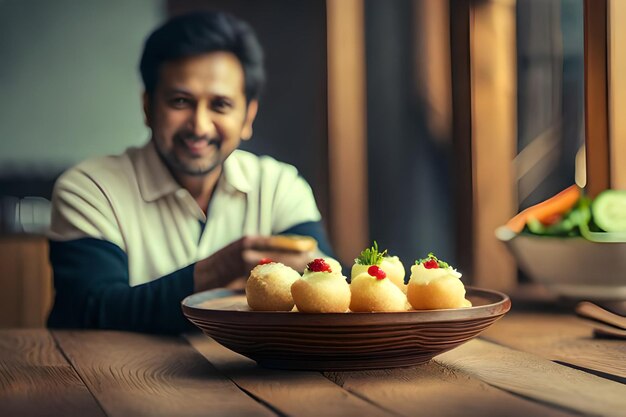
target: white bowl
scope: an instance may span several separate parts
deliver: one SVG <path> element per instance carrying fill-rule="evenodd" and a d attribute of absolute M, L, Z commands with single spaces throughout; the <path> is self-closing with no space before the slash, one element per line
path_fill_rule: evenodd
<path fill-rule="evenodd" d="M 602 243 L 592 242 L 580 237 L 557 237 L 516 234 L 504 226 L 496 229 L 496 236 L 504 242 L 516 260 L 520 269 L 534 281 L 542 284 L 555 293 L 568 298 L 579 299 L 610 300 L 626 300 L 626 242 L 612 243 Z"/>

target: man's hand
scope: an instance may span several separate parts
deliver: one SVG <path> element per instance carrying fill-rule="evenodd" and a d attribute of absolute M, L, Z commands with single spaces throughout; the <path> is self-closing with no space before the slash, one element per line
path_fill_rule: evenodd
<path fill-rule="evenodd" d="M 219 287 L 241 287 L 251 270 L 264 258 L 268 258 L 276 262 L 280 262 L 291 267 L 301 273 L 309 262 L 316 257 L 324 256 L 315 247 L 310 250 L 296 249 L 287 249 L 284 244 L 284 236 L 279 240 L 273 237 L 261 236 L 245 236 L 221 249 L 207 258 L 196 263 L 194 273 L 194 287 L 196 292 Z"/>

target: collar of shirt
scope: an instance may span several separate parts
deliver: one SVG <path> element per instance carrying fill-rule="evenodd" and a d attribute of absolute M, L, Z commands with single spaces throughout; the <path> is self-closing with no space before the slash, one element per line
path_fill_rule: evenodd
<path fill-rule="evenodd" d="M 138 157 L 134 162 L 139 189 L 143 199 L 147 202 L 151 202 L 170 194 L 177 192 L 184 189 L 173 177 L 159 156 L 152 141 L 150 141 L 139 150 Z M 237 191 L 246 194 L 251 191 L 251 186 L 250 181 L 247 177 L 239 159 L 237 156 L 238 151 L 236 150 L 228 157 L 223 166 L 223 173 L 218 182 L 216 190 L 222 189 L 225 191 Z"/>

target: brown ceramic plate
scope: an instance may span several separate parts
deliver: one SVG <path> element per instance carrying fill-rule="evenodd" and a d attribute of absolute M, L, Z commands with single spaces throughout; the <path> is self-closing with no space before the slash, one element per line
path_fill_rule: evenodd
<path fill-rule="evenodd" d="M 496 291 L 467 287 L 467 297 L 473 304 L 472 308 L 379 313 L 330 313 L 268 312 L 250 311 L 244 294 L 222 289 L 208 291 L 192 295 L 182 300 L 182 309 L 186 317 L 206 334 L 228 348 L 254 360 L 261 366 L 273 368 L 311 370 L 358 370 L 409 366 L 425 363 L 437 355 L 454 348 L 475 337 L 509 310 L 511 304 L 507 295 Z"/>

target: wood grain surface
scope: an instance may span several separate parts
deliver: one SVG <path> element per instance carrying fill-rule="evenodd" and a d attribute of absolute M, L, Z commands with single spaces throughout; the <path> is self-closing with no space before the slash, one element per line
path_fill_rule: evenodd
<path fill-rule="evenodd" d="M 323 375 L 313 372 L 281 371 L 265 369 L 256 366 L 254 362 L 221 346 L 206 336 L 194 334 L 187 336 L 188 341 L 220 370 L 244 390 L 274 408 L 280 413 L 292 416 L 311 416 L 382 415 L 413 416 L 417 410 L 427 416 L 458 416 L 461 409 L 464 416 L 477 416 L 496 415 L 519 416 L 539 415 L 546 416 L 565 416 L 571 414 L 563 410 L 531 401 L 493 387 L 461 370 L 456 370 L 433 362 L 417 367 L 371 371 L 347 372 L 327 372 Z"/>
<path fill-rule="evenodd" d="M 440 417 L 469 416 L 489 416 L 493 415 L 508 416 L 564 416 L 569 414 L 553 408 L 524 399 L 493 387 L 471 376 L 465 372 L 432 361 L 426 364 L 415 367 L 390 370 L 362 371 L 358 372 L 328 373 L 326 375 L 347 390 L 365 398 L 397 415 L 414 416 L 418 409 L 420 415 Z"/>
<path fill-rule="evenodd" d="M 231 416 L 274 416 L 272 412 L 245 394 L 219 372 L 181 338 L 108 331 L 53 331 L 54 336 L 70 361 L 108 416 L 198 416 L 202 415 Z"/>
<path fill-rule="evenodd" d="M 582 414 L 610 416 L 623 416 L 626 409 L 626 385 L 563 366 L 528 353 L 515 350 L 482 340 L 476 339 L 435 358 L 435 362 L 455 370 L 463 371 L 491 385 L 520 396 Z"/>
<path fill-rule="evenodd" d="M 550 361 L 544 356 L 567 351 L 563 341 L 589 338 L 589 331 L 572 317 L 555 314 L 518 313 L 499 331 L 489 331 L 492 337 L 518 344 L 520 351 L 479 339 L 471 341 L 422 366 L 372 371 L 319 373 L 311 372 L 269 370 L 199 334 L 186 336 L 193 347 L 182 338 L 109 331 L 55 331 L 51 334 L 45 329 L 0 331 L 0 416 L 43 416 L 66 415 L 89 416 L 198 415 L 259 416 L 407 416 L 411 415 L 446 416 L 535 416 L 596 415 L 621 416 L 626 408 L 626 385 Z M 578 356 L 622 363 L 625 346 L 620 341 L 590 339 L 579 347 Z M 538 351 L 540 356 L 521 350 Z"/>
<path fill-rule="evenodd" d="M 388 412 L 357 396 L 353 395 L 332 382 L 317 372 L 271 370 L 258 367 L 254 361 L 227 349 L 208 337 L 201 334 L 190 334 L 186 336 L 190 344 L 216 367 L 240 387 L 254 397 L 269 405 L 282 415 L 287 415 L 297 417 L 316 417 L 323 416 L 327 417 L 364 416 L 389 416 Z"/>
<path fill-rule="evenodd" d="M 22 330 L 0 330 L 0 416 L 104 416 L 104 413 L 83 382 L 58 349 L 48 330 L 42 329 L 24 329 Z"/>
<path fill-rule="evenodd" d="M 482 334 L 484 338 L 515 349 L 535 354 L 550 360 L 567 364 L 626 384 L 626 344 L 623 340 L 599 339 L 593 337 L 591 328 L 573 315 L 562 314 L 514 313 L 503 318 Z"/>

